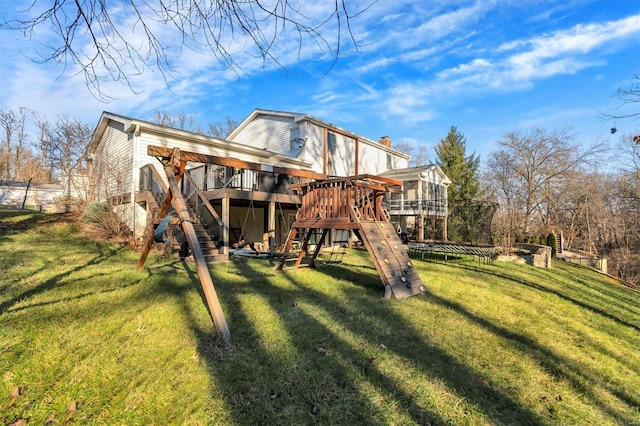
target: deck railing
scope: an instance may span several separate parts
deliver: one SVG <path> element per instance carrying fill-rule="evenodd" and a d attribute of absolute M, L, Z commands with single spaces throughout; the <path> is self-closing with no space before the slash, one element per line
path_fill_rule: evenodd
<path fill-rule="evenodd" d="M 373 181 L 374 177 L 367 176 L 365 177 L 356 177 L 332 179 L 305 184 L 300 187 L 303 193 L 302 206 L 298 214 L 298 220 L 320 220 L 324 219 L 339 220 L 350 220 L 353 207 L 360 220 L 385 220 L 389 217 L 382 205 L 382 199 L 385 193 L 384 182 Z"/>
<path fill-rule="evenodd" d="M 212 164 L 207 164 L 188 170 L 191 176 L 201 190 L 206 191 L 226 188 L 231 189 L 250 191 L 256 191 L 293 194 L 293 192 L 288 186 L 301 183 L 301 178 L 268 172 L 250 170 Z"/>
<path fill-rule="evenodd" d="M 189 206 L 195 214 L 198 221 L 204 226 L 215 241 L 221 240 L 222 234 L 222 222 L 220 218 L 197 185 L 192 175 L 192 171 L 185 171 L 180 184 L 183 196 Z M 139 192 L 150 192 L 160 207 L 168 190 L 167 185 L 156 168 L 152 165 L 145 165 L 140 170 L 140 181 Z"/>
<path fill-rule="evenodd" d="M 393 211 L 412 211 L 416 214 L 424 214 L 438 216 L 447 216 L 447 202 L 443 200 L 424 200 L 414 199 L 410 200 L 396 199 L 386 199 L 384 202 L 388 210 Z"/>

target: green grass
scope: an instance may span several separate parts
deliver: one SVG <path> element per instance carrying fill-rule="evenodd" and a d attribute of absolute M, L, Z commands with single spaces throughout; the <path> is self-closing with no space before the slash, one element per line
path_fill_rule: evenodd
<path fill-rule="evenodd" d="M 429 293 L 404 300 L 382 300 L 383 287 L 365 251 L 350 251 L 340 265 L 309 270 L 272 271 L 269 260 L 245 259 L 210 267 L 233 336 L 229 345 L 217 338 L 192 266 L 150 255 L 143 271 L 135 271 L 139 254 L 124 246 L 100 243 L 81 237 L 80 227 L 59 216 L 0 210 L 0 425 L 27 419 L 29 424 L 60 423 L 97 424 L 466 424 L 640 424 L 640 294 L 586 268 L 556 262 L 551 270 L 500 262 L 488 266 L 468 259 L 447 263 L 415 262 Z M 68 411 L 75 401 L 78 410 Z M 18 388 L 20 396 L 10 396 Z"/>

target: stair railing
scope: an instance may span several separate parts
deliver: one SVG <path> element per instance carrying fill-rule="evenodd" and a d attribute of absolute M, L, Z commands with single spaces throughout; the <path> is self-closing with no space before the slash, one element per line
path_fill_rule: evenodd
<path fill-rule="evenodd" d="M 223 223 L 218 214 L 208 200 L 205 195 L 199 188 L 195 182 L 189 171 L 185 171 L 182 183 L 182 193 L 189 206 L 196 215 L 200 223 L 206 228 L 213 240 L 217 243 L 222 240 L 222 235 Z"/>
<path fill-rule="evenodd" d="M 168 188 L 157 169 L 153 165 L 149 164 L 140 168 L 140 192 L 150 192 L 158 205 L 161 205 L 168 190 Z"/>

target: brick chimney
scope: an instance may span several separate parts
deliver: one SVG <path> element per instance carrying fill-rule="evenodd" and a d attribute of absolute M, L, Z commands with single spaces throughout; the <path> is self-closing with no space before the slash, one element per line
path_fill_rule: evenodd
<path fill-rule="evenodd" d="M 391 145 L 391 141 L 389 137 L 388 136 L 384 136 L 379 139 L 379 143 L 387 147 L 390 147 Z"/>

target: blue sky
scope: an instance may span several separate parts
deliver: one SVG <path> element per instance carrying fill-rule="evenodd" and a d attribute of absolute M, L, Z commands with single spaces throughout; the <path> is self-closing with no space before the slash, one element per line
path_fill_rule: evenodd
<path fill-rule="evenodd" d="M 451 0 L 380 0 L 351 20 L 352 31 L 359 45 L 358 49 L 344 37 L 340 57 L 332 67 L 332 53 L 307 40 L 299 47 L 295 33 L 285 33 L 271 51 L 282 65 L 261 63 L 240 39 L 230 46 L 238 52 L 235 58 L 244 72 L 236 73 L 224 68 L 210 56 L 186 49 L 179 53 L 173 42 L 168 53 L 174 72 L 168 82 L 153 68 L 130 78 L 137 95 L 121 84 L 106 81 L 101 89 L 116 99 L 106 104 L 91 95 L 76 67 L 32 61 L 43 48 L 42 44 L 24 39 L 21 34 L 0 30 L 0 109 L 27 107 L 53 118 L 64 113 L 95 125 L 103 109 L 146 120 L 156 109 L 192 114 L 202 127 L 229 116 L 239 121 L 256 108 L 303 112 L 373 139 L 387 134 L 393 140 L 427 145 L 433 161 L 433 147 L 453 124 L 467 137 L 467 150 L 485 157 L 496 148 L 495 141 L 513 129 L 526 130 L 536 125 L 550 130 L 571 128 L 583 143 L 609 143 L 626 133 L 638 133 L 639 120 L 604 121 L 599 113 L 612 113 L 619 103 L 613 95 L 618 88 L 628 86 L 636 74 L 640 74 L 640 0 L 493 0 L 475 1 Z M 305 14 L 317 22 L 325 16 L 328 2 L 302 1 Z M 3 2 L 2 19 L 11 19 L 13 12 L 29 2 Z M 132 28 L 131 17 L 114 9 L 113 17 L 126 28 Z M 371 2 L 367 0 L 346 0 L 349 10 L 358 11 Z M 167 27 L 156 27 L 162 40 L 175 40 L 175 35 Z M 333 27 L 326 26 L 324 35 L 330 43 L 337 37 Z M 46 27 L 37 34 L 40 41 L 49 39 Z M 615 125 L 620 132 L 612 136 L 609 129 Z M 132 41 L 141 35 L 130 29 Z"/>

